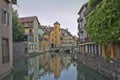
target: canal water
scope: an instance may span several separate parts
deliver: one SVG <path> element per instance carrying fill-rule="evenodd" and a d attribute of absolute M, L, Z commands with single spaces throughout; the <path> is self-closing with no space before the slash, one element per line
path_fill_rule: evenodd
<path fill-rule="evenodd" d="M 15 71 L 9 75 L 2 79 L 3 80 L 111 80 L 106 77 L 100 74 L 86 66 L 72 59 L 70 54 L 65 54 L 63 55 L 56 53 L 50 55 L 50 53 L 46 53 L 48 54 L 44 54 L 32 57 L 26 58 L 22 58 L 14 60 L 14 65 Z"/>

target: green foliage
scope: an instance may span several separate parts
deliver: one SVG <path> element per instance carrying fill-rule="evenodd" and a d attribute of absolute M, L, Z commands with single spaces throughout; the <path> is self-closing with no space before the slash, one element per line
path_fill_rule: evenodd
<path fill-rule="evenodd" d="M 101 44 L 114 43 L 112 42 L 120 40 L 120 5 L 119 7 L 120 0 L 104 0 L 96 6 L 90 13 L 88 16 L 86 28 L 86 31 L 91 40 L 97 43 Z"/>
<path fill-rule="evenodd" d="M 13 42 L 18 42 L 22 41 L 22 38 L 24 34 L 24 30 L 22 26 L 23 25 L 19 23 L 18 20 L 18 15 L 17 10 L 13 10 L 12 13 L 12 26 L 13 30 L 12 28 L 13 32 Z"/>
<path fill-rule="evenodd" d="M 90 9 L 91 9 L 95 8 L 97 4 L 98 4 L 103 0 L 89 0 L 88 7 Z"/>

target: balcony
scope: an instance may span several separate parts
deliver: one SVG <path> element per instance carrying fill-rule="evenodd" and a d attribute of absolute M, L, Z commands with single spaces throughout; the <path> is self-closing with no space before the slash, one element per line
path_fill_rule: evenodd
<path fill-rule="evenodd" d="M 77 19 L 77 23 L 79 23 L 83 21 L 83 17 L 81 16 Z"/>
<path fill-rule="evenodd" d="M 90 41 L 88 37 L 86 37 L 85 39 L 84 37 L 84 42 L 89 42 Z"/>
<path fill-rule="evenodd" d="M 82 30 L 78 31 L 82 34 L 85 32 Z"/>

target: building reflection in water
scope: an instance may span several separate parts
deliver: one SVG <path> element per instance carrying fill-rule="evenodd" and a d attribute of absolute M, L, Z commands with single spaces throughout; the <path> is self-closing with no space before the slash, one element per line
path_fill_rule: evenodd
<path fill-rule="evenodd" d="M 47 54 L 46 55 L 42 55 L 41 58 L 42 66 L 45 71 L 50 72 L 49 74 L 53 73 L 55 78 L 57 79 L 58 77 L 59 79 L 62 69 L 66 68 L 65 69 L 69 68 L 67 67 L 70 66 L 71 60 L 70 61 L 71 57 L 72 56 L 60 56 L 59 54 L 55 55 L 51 55 Z"/>
<path fill-rule="evenodd" d="M 39 78 L 39 62 L 40 58 L 39 60 L 40 57 L 39 56 L 32 58 L 28 59 L 28 74 L 25 78 L 27 79 L 25 80 L 38 80 Z"/>
<path fill-rule="evenodd" d="M 95 71 L 82 64 L 78 62 L 76 62 L 71 59 L 71 55 L 65 54 L 67 55 L 61 55 L 57 53 L 51 55 L 48 53 L 49 54 L 44 54 L 36 56 L 29 58 L 25 58 L 19 59 L 14 61 L 15 70 L 14 73 L 8 76 L 3 79 L 0 80 L 57 80 L 55 79 L 60 80 L 111 80 L 109 79 L 104 76 L 99 74 Z"/>
<path fill-rule="evenodd" d="M 40 63 L 40 56 L 35 56 L 37 57 L 27 58 L 23 58 L 15 60 L 14 63 L 15 71 L 11 74 L 2 79 L 3 80 L 38 80 L 39 79 L 39 75 Z"/>

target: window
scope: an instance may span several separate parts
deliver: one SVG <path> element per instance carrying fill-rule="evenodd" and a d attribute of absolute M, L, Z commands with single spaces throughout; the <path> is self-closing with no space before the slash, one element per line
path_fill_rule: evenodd
<path fill-rule="evenodd" d="M 9 14 L 6 9 L 2 9 L 2 23 L 8 25 L 9 25 Z"/>
<path fill-rule="evenodd" d="M 17 4 L 17 0 L 11 0 L 12 2 L 12 4 Z"/>
<path fill-rule="evenodd" d="M 55 26 L 55 29 L 57 29 L 57 26 Z"/>
<path fill-rule="evenodd" d="M 37 42 L 37 37 L 35 37 L 35 42 Z"/>
<path fill-rule="evenodd" d="M 10 0 L 3 0 L 6 1 L 8 3 L 10 3 Z"/>
<path fill-rule="evenodd" d="M 2 63 L 4 64 L 9 62 L 9 44 L 8 39 L 4 38 L 2 38 Z"/>
<path fill-rule="evenodd" d="M 52 42 L 54 42 L 54 39 L 52 39 Z"/>
<path fill-rule="evenodd" d="M 30 45 L 29 49 L 30 47 L 30 51 L 32 48 L 30 43 L 29 47 Z"/>
<path fill-rule="evenodd" d="M 32 29 L 29 29 L 29 33 L 32 34 Z"/>

